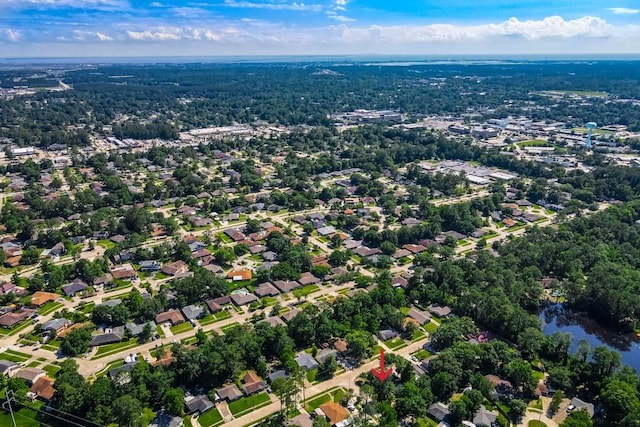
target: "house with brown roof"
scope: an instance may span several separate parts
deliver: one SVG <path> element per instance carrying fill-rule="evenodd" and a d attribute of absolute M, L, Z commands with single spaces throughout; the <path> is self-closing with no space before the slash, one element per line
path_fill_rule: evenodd
<path fill-rule="evenodd" d="M 173 309 L 156 315 L 155 319 L 155 323 L 160 324 L 165 322 L 169 322 L 173 325 L 177 325 L 186 321 L 180 311 Z"/>
<path fill-rule="evenodd" d="M 30 393 L 32 393 L 35 398 L 39 398 L 47 401 L 51 400 L 56 390 L 53 386 L 55 380 L 46 376 L 42 376 L 37 379 L 33 384 L 30 389 Z"/>
<path fill-rule="evenodd" d="M 54 301 L 60 297 L 60 295 L 53 293 L 40 291 L 36 291 L 32 296 L 30 303 L 31 306 L 35 307 L 39 307 L 50 301 Z"/>
<path fill-rule="evenodd" d="M 186 273 L 188 270 L 188 265 L 184 261 L 180 260 L 173 263 L 169 264 L 163 266 L 161 270 L 162 273 L 170 276 L 174 276 L 182 273 Z"/>
<path fill-rule="evenodd" d="M 264 381 L 257 375 L 255 371 L 250 370 L 244 375 L 242 379 L 244 393 L 248 396 L 257 392 L 261 391 L 265 389 Z"/>
<path fill-rule="evenodd" d="M 409 318 L 414 320 L 421 326 L 425 325 L 431 321 L 431 317 L 430 313 L 414 308 L 409 309 L 409 310 L 407 314 Z"/>
<path fill-rule="evenodd" d="M 252 271 L 247 269 L 242 269 L 244 270 L 237 270 L 231 271 L 226 275 L 227 279 L 230 279 L 234 281 L 242 281 L 251 280 L 252 276 Z"/>
<path fill-rule="evenodd" d="M 305 286 L 310 284 L 314 284 L 320 282 L 321 280 L 313 275 L 313 274 L 309 272 L 304 272 L 306 273 L 303 273 L 298 281 L 301 285 Z"/>
<path fill-rule="evenodd" d="M 347 352 L 348 348 L 348 344 L 346 340 L 342 339 L 337 339 L 333 344 L 334 348 L 340 353 L 344 353 Z"/>
<path fill-rule="evenodd" d="M 239 389 L 235 384 L 229 384 L 217 390 L 217 395 L 221 398 L 219 399 L 225 400 L 229 402 L 235 401 L 243 396 L 242 392 Z"/>
<path fill-rule="evenodd" d="M 255 294 L 260 298 L 268 296 L 275 296 L 279 294 L 280 293 L 276 287 L 269 283 L 263 283 L 257 287 L 254 291 Z"/>
<path fill-rule="evenodd" d="M 18 311 L 6 313 L 0 316 L 0 326 L 7 328 L 11 328 L 17 324 L 23 321 L 34 314 L 36 310 L 27 309 L 23 308 Z"/>
<path fill-rule="evenodd" d="M 128 266 L 123 266 L 116 269 L 112 269 L 111 272 L 113 278 L 120 280 L 132 280 L 138 278 L 137 274 L 135 270 L 131 265 L 126 265 Z"/>
<path fill-rule="evenodd" d="M 324 414 L 331 424 L 333 426 L 348 418 L 350 414 L 349 413 L 346 408 L 343 407 L 338 403 L 330 401 L 319 406 L 319 408 L 323 414 Z"/>

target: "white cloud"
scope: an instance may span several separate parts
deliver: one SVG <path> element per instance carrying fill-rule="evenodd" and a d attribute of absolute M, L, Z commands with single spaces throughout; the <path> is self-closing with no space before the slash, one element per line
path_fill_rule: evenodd
<path fill-rule="evenodd" d="M 175 41 L 181 38 L 180 34 L 177 34 L 176 31 L 165 31 L 167 30 L 153 31 L 146 30 L 144 31 L 125 31 L 130 39 L 138 41 Z"/>
<path fill-rule="evenodd" d="M 624 14 L 631 15 L 640 13 L 640 9 L 635 9 L 623 7 L 614 7 L 610 8 L 607 8 L 608 11 L 615 14 Z"/>
<path fill-rule="evenodd" d="M 343 15 L 337 13 L 336 11 L 331 10 L 326 12 L 326 16 L 331 19 L 341 22 L 345 23 L 348 22 L 355 22 L 356 20 Z"/>
<path fill-rule="evenodd" d="M 95 33 L 95 34 L 100 41 L 112 41 L 113 39 L 113 38 L 105 34 L 98 32 Z"/>
<path fill-rule="evenodd" d="M 114 10 L 126 8 L 130 4 L 125 0 L 0 0 L 0 8 L 7 7 L 22 9 L 39 8 L 54 8 L 67 7 L 79 9 L 105 9 Z"/>
<path fill-rule="evenodd" d="M 8 29 L 0 29 L 0 40 L 4 39 L 9 41 L 12 42 L 18 42 L 22 38 L 22 34 L 18 31 L 10 29 L 6 28 Z"/>
<path fill-rule="evenodd" d="M 268 9 L 273 10 L 282 10 L 305 11 L 310 11 L 317 12 L 322 10 L 322 5 L 318 4 L 309 4 L 293 2 L 292 3 L 279 1 L 254 2 L 248 1 L 225 0 L 224 5 L 229 7 L 242 8 Z"/>

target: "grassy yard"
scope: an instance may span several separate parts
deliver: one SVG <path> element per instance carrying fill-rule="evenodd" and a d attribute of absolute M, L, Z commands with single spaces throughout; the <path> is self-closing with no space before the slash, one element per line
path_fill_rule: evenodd
<path fill-rule="evenodd" d="M 184 323 L 174 326 L 170 327 L 171 332 L 174 334 L 178 334 L 192 330 L 193 328 L 192 324 L 189 322 L 184 322 Z"/>
<path fill-rule="evenodd" d="M 6 335 L 13 336 L 18 334 L 32 324 L 31 320 L 27 319 L 28 320 L 23 321 L 9 330 Z"/>
<path fill-rule="evenodd" d="M 430 334 L 434 332 L 438 327 L 434 322 L 431 322 L 423 326 L 426 332 L 430 333 Z"/>
<path fill-rule="evenodd" d="M 22 363 L 26 361 L 32 357 L 29 354 L 23 353 L 9 349 L 8 348 L 5 352 L 1 353 L 0 354 L 0 359 L 2 359 L 13 362 L 18 363 Z"/>
<path fill-rule="evenodd" d="M 43 367 L 42 369 L 47 372 L 48 376 L 54 378 L 56 374 L 60 369 L 60 366 L 56 364 L 51 364 Z"/>
<path fill-rule="evenodd" d="M 318 368 L 316 368 L 306 372 L 306 377 L 309 382 L 312 383 L 316 381 L 316 379 L 318 372 Z"/>
<path fill-rule="evenodd" d="M 537 420 L 530 420 L 528 424 L 528 427 L 545 427 L 547 426 L 544 422 Z"/>
<path fill-rule="evenodd" d="M 306 408 L 306 409 L 309 413 L 313 413 L 319 406 L 331 400 L 331 396 L 327 393 L 324 394 L 311 400 L 307 401 Z"/>
<path fill-rule="evenodd" d="M 38 416 L 38 412 L 32 409 L 24 407 L 21 407 L 20 409 L 14 412 L 15 416 L 16 424 L 21 427 L 40 427 L 42 424 L 38 421 L 36 421 L 36 417 Z M 0 411 L 0 425 L 5 426 L 12 426 L 13 424 L 11 416 L 8 412 L 4 411 Z M 39 403 L 41 407 L 43 405 L 39 402 L 36 402 Z"/>
<path fill-rule="evenodd" d="M 416 341 L 421 339 L 425 337 L 426 335 L 424 332 L 419 329 L 417 329 L 412 333 L 411 338 L 412 341 Z"/>
<path fill-rule="evenodd" d="M 314 284 L 311 284 L 298 289 L 293 290 L 292 292 L 295 297 L 305 297 L 312 293 L 320 290 L 319 286 Z"/>
<path fill-rule="evenodd" d="M 107 239 L 102 239 L 104 240 L 99 240 L 97 241 L 98 245 L 104 248 L 105 250 L 114 248 L 116 245 L 115 243 Z"/>
<path fill-rule="evenodd" d="M 221 232 L 216 234 L 216 237 L 220 239 L 220 241 L 226 244 L 233 243 L 233 240 L 229 237 L 223 232 Z"/>
<path fill-rule="evenodd" d="M 250 396 L 241 398 L 229 404 L 229 409 L 232 414 L 236 417 L 238 417 L 253 410 L 267 405 L 271 403 L 269 395 L 265 392 L 263 392 Z"/>
<path fill-rule="evenodd" d="M 93 360 L 101 358 L 124 350 L 138 346 L 138 340 L 135 338 L 129 339 L 131 340 L 110 344 L 104 345 L 99 347 L 97 353 L 92 359 Z"/>
<path fill-rule="evenodd" d="M 90 302 L 92 303 L 82 303 L 74 308 L 78 311 L 84 314 L 88 314 L 92 312 L 94 307 L 95 307 L 95 302 Z"/>
<path fill-rule="evenodd" d="M 239 324 L 238 322 L 234 322 L 221 328 L 222 332 L 226 333 L 229 330 L 240 325 Z"/>
<path fill-rule="evenodd" d="M 163 328 L 159 325 L 157 325 L 156 328 L 156 330 L 158 334 L 162 339 L 163 337 L 164 339 L 165 335 Z"/>
<path fill-rule="evenodd" d="M 431 354 L 428 350 L 424 349 L 421 349 L 411 354 L 416 358 L 416 359 L 420 361 L 425 359 L 431 356 Z"/>
<path fill-rule="evenodd" d="M 198 417 L 199 424 L 203 427 L 211 427 L 216 426 L 223 423 L 223 419 L 221 415 L 217 409 L 213 408 Z"/>
<path fill-rule="evenodd" d="M 384 343 L 389 349 L 393 350 L 397 350 L 401 348 L 406 347 L 407 345 L 404 340 L 398 337 L 391 339 L 384 342 Z"/>
<path fill-rule="evenodd" d="M 62 307 L 64 307 L 62 303 L 51 301 L 46 303 L 39 309 L 38 314 L 42 316 L 48 315 L 49 314 Z"/>
<path fill-rule="evenodd" d="M 539 399 L 535 400 L 531 400 L 528 405 L 529 408 L 537 409 L 538 411 L 542 411 L 543 407 L 542 405 L 542 401 Z"/>
<path fill-rule="evenodd" d="M 259 301 L 266 307 L 274 305 L 278 302 L 278 299 L 275 297 L 264 297 Z"/>

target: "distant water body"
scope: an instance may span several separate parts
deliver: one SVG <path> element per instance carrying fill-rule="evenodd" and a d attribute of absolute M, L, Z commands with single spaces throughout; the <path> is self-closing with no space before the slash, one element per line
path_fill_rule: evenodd
<path fill-rule="evenodd" d="M 633 61 L 640 60 L 640 55 L 604 55 L 518 55 L 430 56 L 406 55 L 408 56 L 366 55 L 286 56 L 202 56 L 140 57 L 86 57 L 0 58 L 0 65 L 8 66 L 25 65 L 35 65 L 90 64 L 94 65 L 117 64 L 180 64 L 213 63 L 225 64 L 242 63 L 321 63 L 335 65 L 405 66 L 428 65 L 452 65 L 459 64 L 488 65 L 511 64 L 515 62 L 581 62 L 614 61 Z"/>
<path fill-rule="evenodd" d="M 616 333 L 604 327 L 594 320 L 565 308 L 560 304 L 550 304 L 543 309 L 539 315 L 544 327 L 543 331 L 544 335 L 550 335 L 556 332 L 571 333 L 573 340 L 569 351 L 574 352 L 578 346 L 579 340 L 585 339 L 593 349 L 598 346 L 605 346 L 620 353 L 623 363 L 632 367 L 640 374 L 640 338 L 632 333 Z"/>

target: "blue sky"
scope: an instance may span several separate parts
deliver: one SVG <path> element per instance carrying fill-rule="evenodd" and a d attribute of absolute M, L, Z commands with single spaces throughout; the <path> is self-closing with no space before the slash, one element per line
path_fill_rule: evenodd
<path fill-rule="evenodd" d="M 640 53 L 640 0 L 549 0 L 541 1 L 519 0 L 185 0 L 0 0 L 0 55 L 7 57 L 49 56 L 123 56 L 337 54 L 561 54 Z"/>

